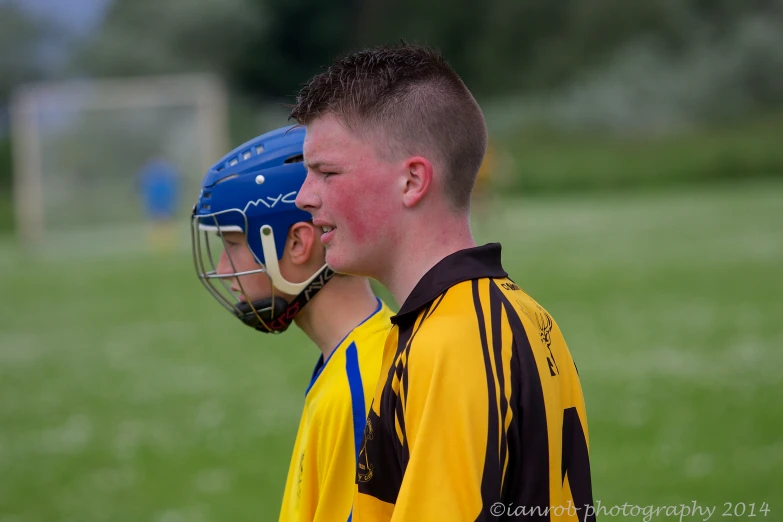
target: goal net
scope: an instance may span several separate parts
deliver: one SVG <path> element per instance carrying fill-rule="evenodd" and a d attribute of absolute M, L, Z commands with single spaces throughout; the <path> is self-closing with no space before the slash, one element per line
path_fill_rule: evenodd
<path fill-rule="evenodd" d="M 28 247 L 69 244 L 81 249 L 126 247 L 138 247 L 155 221 L 187 222 L 189 207 L 198 195 L 200 181 L 209 166 L 228 150 L 227 100 L 223 85 L 210 75 L 180 76 L 82 81 L 28 85 L 16 91 L 11 107 L 11 125 L 14 147 L 14 202 L 19 239 Z"/>

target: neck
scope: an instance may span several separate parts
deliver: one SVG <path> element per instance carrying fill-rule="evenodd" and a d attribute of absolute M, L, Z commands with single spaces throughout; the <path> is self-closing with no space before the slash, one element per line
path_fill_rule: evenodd
<path fill-rule="evenodd" d="M 411 227 L 412 233 L 399 244 L 409 245 L 394 252 L 394 262 L 387 264 L 391 269 L 387 273 L 378 275 L 378 280 L 390 291 L 398 305 L 402 306 L 416 285 L 427 272 L 445 257 L 458 251 L 477 246 L 470 229 L 469 216 L 454 216 L 450 219 L 420 219 L 417 222 L 427 225 L 423 227 Z"/>
<path fill-rule="evenodd" d="M 367 278 L 335 275 L 312 299 L 295 318 L 295 322 L 320 349 L 325 360 L 330 356 L 339 342 L 343 339 L 360 323 L 372 314 L 377 309 L 377 301 Z"/>

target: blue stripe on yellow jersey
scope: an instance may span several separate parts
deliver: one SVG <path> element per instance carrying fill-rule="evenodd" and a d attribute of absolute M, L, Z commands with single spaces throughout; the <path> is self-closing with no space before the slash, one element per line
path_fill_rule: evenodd
<path fill-rule="evenodd" d="M 394 313 L 379 299 L 378 306 L 374 313 L 352 330 L 339 344 L 326 360 L 319 359 L 306 392 L 304 409 L 298 431 L 290 466 L 280 514 L 280 522 L 310 522 L 347 520 L 350 516 L 354 487 L 357 454 L 371 400 L 379 378 L 384 344 L 391 325 L 390 319 Z"/>

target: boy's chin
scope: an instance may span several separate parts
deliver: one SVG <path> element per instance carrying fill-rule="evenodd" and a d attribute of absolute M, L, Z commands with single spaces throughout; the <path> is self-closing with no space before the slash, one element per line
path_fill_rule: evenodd
<path fill-rule="evenodd" d="M 344 258 L 332 249 L 326 249 L 325 262 L 331 269 L 337 273 L 346 273 L 345 270 L 347 267 Z"/>
<path fill-rule="evenodd" d="M 365 267 L 360 266 L 355 259 L 351 259 L 340 253 L 327 250 L 325 258 L 326 263 L 335 273 L 345 275 L 364 276 L 366 272 Z"/>

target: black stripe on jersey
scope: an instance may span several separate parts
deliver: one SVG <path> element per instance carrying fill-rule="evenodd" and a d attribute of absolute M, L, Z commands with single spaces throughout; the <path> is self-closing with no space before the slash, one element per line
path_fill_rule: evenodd
<path fill-rule="evenodd" d="M 403 435 L 403 439 L 398 449 L 398 457 L 403 474 L 407 467 L 410 457 L 410 451 L 406 429 L 404 412 L 407 404 L 408 390 L 408 372 L 410 356 L 410 350 L 416 335 L 421 328 L 426 319 L 430 317 L 442 300 L 445 292 L 438 301 L 429 304 L 421 314 L 421 319 L 415 329 L 407 340 L 403 343 L 401 338 L 398 347 L 398 354 L 403 352 L 405 356 L 405 362 L 399 366 L 400 372 L 397 377 L 400 379 L 400 390 L 395 405 L 395 414 L 399 423 Z M 404 346 L 404 351 L 399 348 Z"/>
<path fill-rule="evenodd" d="M 400 396 L 398 396 L 395 405 L 395 418 L 399 423 L 402 434 L 402 440 L 399 439 L 396 433 L 396 426 L 392 424 L 395 436 L 394 437 L 398 447 L 398 456 L 403 473 L 406 468 L 410 457 L 405 422 L 405 418 L 403 408 L 403 402 Z M 407 383 L 407 368 L 403 374 L 403 378 Z"/>
<path fill-rule="evenodd" d="M 405 472 L 410 457 L 410 453 L 405 422 L 405 415 L 404 413 L 407 400 L 408 386 L 408 369 L 410 349 L 413 340 L 421 325 L 412 334 L 409 341 L 404 345 L 405 349 L 401 351 L 404 355 L 404 362 L 400 360 L 400 372 L 399 376 L 400 382 L 400 386 L 395 407 L 395 414 L 400 426 L 403 437 L 398 453 L 401 469 Z"/>
<path fill-rule="evenodd" d="M 398 354 L 405 349 L 406 355 L 406 361 L 409 354 L 410 348 L 416 335 L 425 321 L 431 314 L 440 302 L 439 300 L 435 307 L 431 302 L 421 314 L 421 319 L 412 334 L 403 342 L 402 336 L 399 339 L 397 353 Z M 411 331 L 413 325 L 411 325 Z M 413 324 L 415 325 L 415 320 Z"/>
<path fill-rule="evenodd" d="M 513 414 L 511 422 L 505 434 L 505 440 L 508 456 L 508 464 L 502 479 L 502 501 L 507 504 L 514 502 L 514 494 L 521 486 L 519 477 L 524 464 L 522 448 L 522 411 L 517 405 L 521 403 L 521 389 L 520 374 L 516 341 L 511 339 L 511 350 L 510 375 L 503 376 L 510 381 L 511 392 L 508 401 Z M 503 301 L 502 295 L 500 301 L 506 313 L 507 320 L 515 313 L 515 309 L 509 309 Z"/>
<path fill-rule="evenodd" d="M 405 327 L 407 335 L 404 338 L 400 336 L 397 352 L 397 374 L 400 384 L 399 392 L 395 398 L 393 418 L 391 420 L 390 427 L 394 436 L 396 453 L 400 468 L 404 476 L 410 456 L 405 423 L 403 397 L 407 397 L 408 371 L 408 360 L 410 347 L 414 338 L 419 329 L 421 324 L 413 331 L 414 324 Z M 402 434 L 402 441 L 397 437 L 396 433 L 395 420 L 399 423 Z M 403 353 L 405 356 L 405 363 L 399 358 Z"/>
<path fill-rule="evenodd" d="M 417 314 L 422 319 L 418 321 L 400 321 L 396 324 L 398 328 L 398 342 L 394 360 L 385 377 L 384 386 L 380 399 L 379 409 L 380 417 L 370 410 L 363 440 L 364 455 L 360 455 L 360 464 L 363 456 L 367 463 L 373 467 L 373 478 L 364 481 L 357 477 L 358 489 L 360 493 L 369 495 L 387 503 L 395 504 L 410 455 L 403 412 L 402 395 L 407 399 L 408 383 L 408 366 L 411 345 L 423 322 L 433 313 L 444 297 L 445 293 Z M 397 395 L 392 389 L 392 383 L 396 375 L 399 380 L 401 389 L 404 393 Z M 403 437 L 402 442 L 397 438 L 395 420 L 399 422 Z M 405 365 L 399 358 L 405 353 Z"/>
<path fill-rule="evenodd" d="M 443 300 L 447 292 L 445 292 L 434 302 L 429 304 L 422 314 L 421 319 L 418 326 L 409 339 L 403 346 L 405 346 L 405 363 L 402 367 L 402 372 L 399 376 L 400 380 L 400 392 L 405 391 L 398 398 L 395 410 L 398 416 L 403 436 L 402 447 L 400 450 L 400 461 L 403 471 L 407 468 L 411 453 L 408 444 L 408 436 L 405 430 L 405 408 L 408 404 L 408 362 L 410 361 L 411 349 L 414 339 L 424 323 L 435 311 Z"/>
<path fill-rule="evenodd" d="M 371 478 L 362 480 L 361 473 L 367 474 L 368 470 L 359 468 L 356 482 L 360 493 L 367 494 L 389 504 L 396 503 L 405 469 L 402 463 L 402 446 L 396 434 L 395 420 L 399 398 L 391 388 L 395 376 L 399 377 L 397 361 L 398 356 L 407 345 L 413 334 L 413 324 L 398 325 L 398 345 L 394 361 L 386 375 L 378 407 L 379 415 L 371 407 L 368 417 L 362 444 L 366 466 L 370 468 Z M 360 453 L 359 465 L 364 464 Z"/>
<path fill-rule="evenodd" d="M 431 305 L 431 309 L 425 313 L 425 320 L 429 317 L 434 314 L 435 311 L 443 300 L 447 292 L 445 292 L 439 296 L 434 302 L 435 303 Z"/>
<path fill-rule="evenodd" d="M 487 438 L 482 479 L 481 484 L 482 510 L 476 521 L 491 520 L 495 518 L 491 513 L 490 508 L 500 500 L 500 481 L 502 470 L 499 465 L 498 430 L 499 423 L 496 399 L 495 379 L 492 370 L 488 343 L 485 325 L 485 319 L 479 293 L 479 280 L 473 279 L 472 283 L 473 302 L 477 318 L 486 374 L 488 399 Z"/>
<path fill-rule="evenodd" d="M 519 375 L 515 383 L 512 378 L 512 387 L 518 389 L 519 393 L 515 399 L 515 410 L 522 416 L 516 419 L 517 434 L 511 436 L 513 440 L 518 440 L 518 451 L 512 451 L 513 457 L 510 461 L 506 476 L 507 482 L 505 486 L 506 491 L 514 492 L 516 498 L 503 500 L 532 508 L 538 506 L 542 511 L 550 505 L 549 477 L 550 473 L 547 419 L 543 392 L 539 372 L 529 340 L 520 317 L 505 295 L 501 295 L 513 336 L 512 352 L 516 363 L 512 365 L 512 375 Z M 528 520 L 549 521 L 548 512 L 547 515 L 534 517 Z"/>
<path fill-rule="evenodd" d="M 579 515 L 580 522 L 594 522 L 596 518 L 594 512 L 591 517 L 585 518 L 587 514 L 586 506 L 593 506 L 590 464 L 587 443 L 583 428 L 575 406 L 564 410 L 562 439 L 563 449 L 562 472 L 562 479 L 564 483 L 567 474 L 574 505 L 582 508 Z"/>
<path fill-rule="evenodd" d="M 432 315 L 444 298 L 446 293 L 444 292 L 434 303 L 430 303 L 421 315 L 422 318 L 417 327 L 405 344 L 401 343 L 399 345 L 405 346 L 405 363 L 402 367 L 400 378 L 400 390 L 405 393 L 400 393 L 395 410 L 399 420 L 401 429 L 404 436 L 399 454 L 401 465 L 403 472 L 407 467 L 410 456 L 410 451 L 407 434 L 406 435 L 404 410 L 407 405 L 408 389 L 408 364 L 410 356 L 410 350 L 414 339 L 424 322 Z"/>
<path fill-rule="evenodd" d="M 502 293 L 493 280 L 490 280 L 490 307 L 491 329 L 493 333 L 493 347 L 499 388 L 500 406 L 500 417 L 499 421 L 501 434 L 499 453 L 499 459 L 501 482 L 501 493 L 505 485 L 505 477 L 503 477 L 503 469 L 506 461 L 507 453 L 507 435 L 505 425 L 505 420 L 508 414 L 509 406 L 505 391 L 506 379 L 512 377 L 504 375 L 503 358 L 502 350 L 503 344 L 501 323 L 502 299 Z"/>

